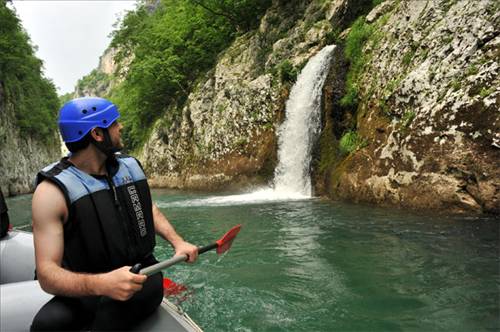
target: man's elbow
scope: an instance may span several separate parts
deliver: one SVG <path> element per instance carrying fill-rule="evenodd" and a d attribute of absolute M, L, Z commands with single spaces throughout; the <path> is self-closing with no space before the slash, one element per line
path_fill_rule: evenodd
<path fill-rule="evenodd" d="M 51 286 L 51 283 L 48 282 L 43 280 L 44 279 L 38 279 L 39 283 L 42 289 L 43 290 L 47 293 L 54 295 L 57 295 L 55 290 L 54 287 Z"/>
<path fill-rule="evenodd" d="M 55 293 L 52 287 L 50 287 L 50 284 L 39 279 L 38 281 L 39 281 L 40 286 L 44 292 L 45 291 L 47 293 L 54 295 L 55 295 Z"/>
<path fill-rule="evenodd" d="M 42 290 L 50 294 L 56 295 L 56 290 L 54 286 L 53 278 L 50 277 L 54 275 L 52 274 L 46 269 L 37 269 L 37 278 Z"/>

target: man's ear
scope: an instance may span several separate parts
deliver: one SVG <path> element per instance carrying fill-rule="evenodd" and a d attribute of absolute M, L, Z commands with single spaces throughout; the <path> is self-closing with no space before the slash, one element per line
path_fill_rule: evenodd
<path fill-rule="evenodd" d="M 91 135 L 94 140 L 98 142 L 104 141 L 104 134 L 102 129 L 97 127 L 98 128 L 93 128 L 91 131 Z"/>

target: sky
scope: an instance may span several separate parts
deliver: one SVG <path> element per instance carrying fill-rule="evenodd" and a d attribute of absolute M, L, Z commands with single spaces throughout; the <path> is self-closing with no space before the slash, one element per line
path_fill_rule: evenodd
<path fill-rule="evenodd" d="M 44 69 L 45 77 L 52 79 L 60 95 L 74 90 L 77 80 L 88 74 L 98 66 L 99 58 L 111 41 L 109 35 L 113 30 L 113 24 L 129 10 L 134 10 L 136 0 L 114 1 L 95 0 L 91 1 L 63 0 L 56 1 L 40 0 L 14 0 L 9 7 L 14 8 L 24 28 L 30 36 L 33 45 L 38 47 L 36 54 L 44 63 Z"/>

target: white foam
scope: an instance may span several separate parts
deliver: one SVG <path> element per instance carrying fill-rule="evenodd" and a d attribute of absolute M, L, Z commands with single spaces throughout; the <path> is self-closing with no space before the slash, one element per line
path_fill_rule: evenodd
<path fill-rule="evenodd" d="M 156 204 L 161 208 L 172 207 L 185 207 L 218 206 L 245 205 L 269 203 L 285 201 L 304 200 L 311 199 L 311 195 L 305 195 L 296 192 L 278 191 L 271 188 L 265 188 L 249 193 L 236 195 L 218 196 L 211 196 L 206 198 L 168 202 L 160 202 Z"/>

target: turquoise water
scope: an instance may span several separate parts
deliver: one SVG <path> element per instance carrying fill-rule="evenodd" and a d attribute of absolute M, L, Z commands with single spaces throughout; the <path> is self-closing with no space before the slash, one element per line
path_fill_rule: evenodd
<path fill-rule="evenodd" d="M 176 265 L 165 272 L 171 279 L 188 287 L 189 293 L 173 298 L 205 331 L 495 331 L 500 330 L 500 264 L 499 251 L 500 234 L 498 217 L 476 216 L 450 216 L 410 213 L 405 211 L 327 201 L 319 199 L 277 202 L 261 202 L 238 200 L 207 199 L 209 195 L 165 190 L 153 190 L 153 198 L 185 240 L 200 245 L 210 244 L 237 223 L 244 225 L 230 251 L 218 257 L 214 252 L 203 254 L 196 263 Z M 8 198 L 11 217 L 17 227 L 30 227 L 30 195 Z M 158 240 L 157 255 L 161 258 L 171 257 L 172 249 L 162 240 Z"/>

